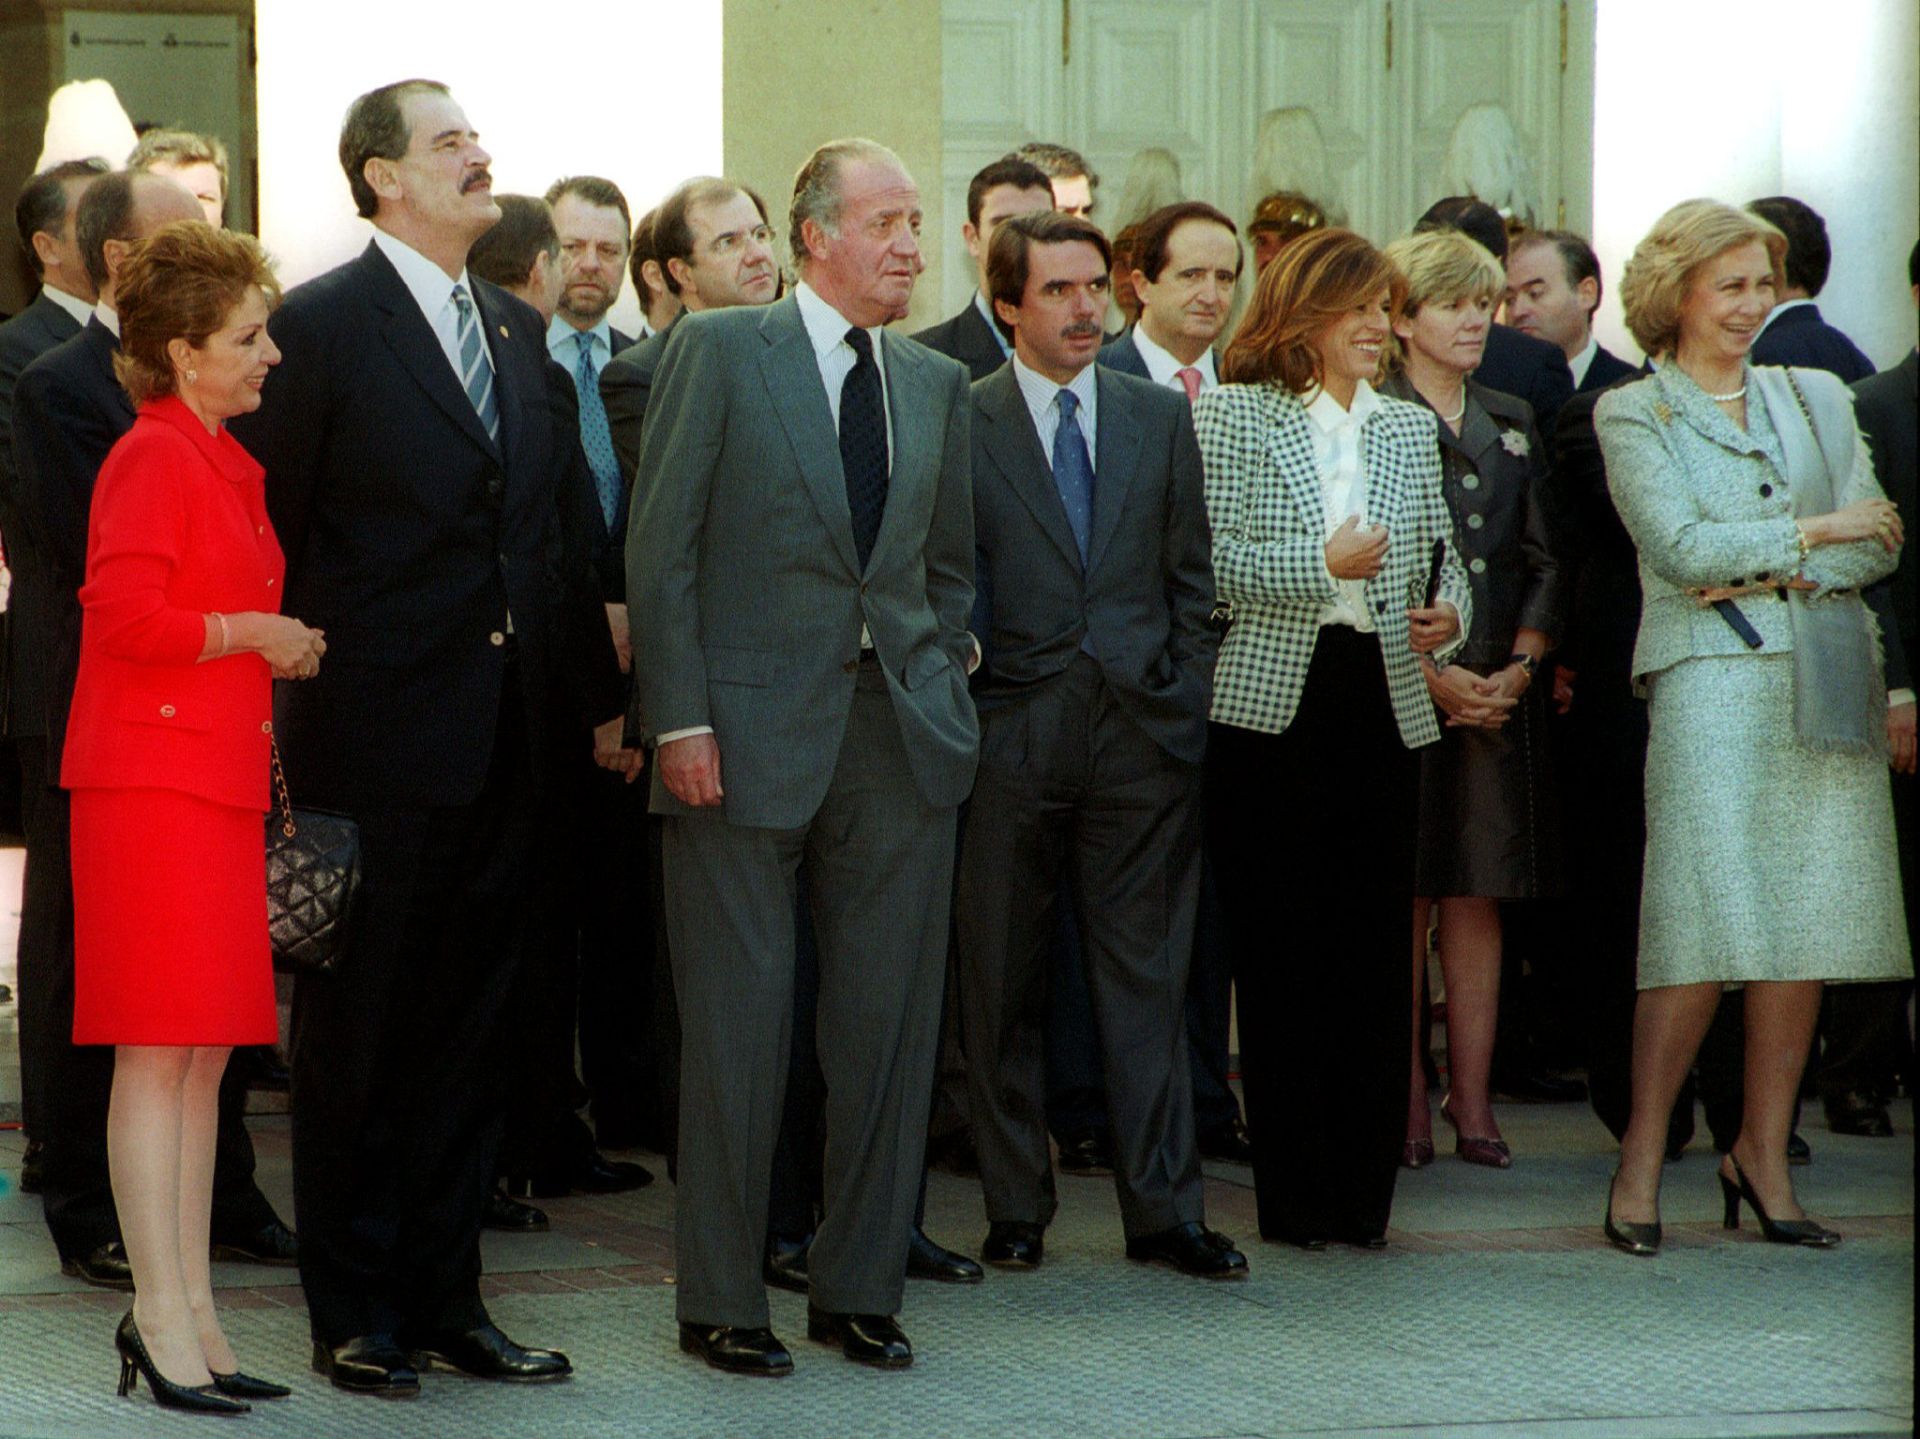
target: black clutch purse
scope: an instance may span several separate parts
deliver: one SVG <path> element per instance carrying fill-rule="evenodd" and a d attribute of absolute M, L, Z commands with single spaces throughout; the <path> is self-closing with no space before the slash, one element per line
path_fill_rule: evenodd
<path fill-rule="evenodd" d="M 272 748 L 272 771 L 280 810 L 266 817 L 266 845 L 268 918 L 274 968 L 289 974 L 326 973 L 337 967 L 344 955 L 351 914 L 360 879 L 360 837 L 356 821 L 339 813 L 293 808 L 276 742 Z"/>

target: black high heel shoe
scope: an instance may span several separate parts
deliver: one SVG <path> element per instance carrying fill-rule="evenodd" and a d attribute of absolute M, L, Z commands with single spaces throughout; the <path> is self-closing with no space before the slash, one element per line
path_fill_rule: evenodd
<path fill-rule="evenodd" d="M 234 1415 L 250 1412 L 251 1405 L 216 1393 L 212 1384 L 190 1387 L 176 1384 L 163 1376 L 148 1353 L 136 1325 L 130 1309 L 116 1330 L 115 1345 L 122 1361 L 117 1395 L 125 1398 L 136 1385 L 138 1376 L 144 1375 L 159 1406 L 207 1414 Z"/>
<path fill-rule="evenodd" d="M 1724 1200 L 1723 1228 L 1730 1230 L 1739 1229 L 1739 1208 L 1742 1198 L 1752 1209 L 1767 1242 L 1821 1248 L 1835 1247 L 1842 1239 L 1840 1234 L 1808 1219 L 1776 1221 L 1769 1217 L 1737 1160 L 1730 1153 L 1725 1157 L 1733 1166 L 1736 1179 L 1730 1180 L 1723 1171 L 1717 1173 Z"/>
<path fill-rule="evenodd" d="M 1649 1224 L 1614 1220 L 1611 1210 L 1613 1183 L 1619 1172 L 1617 1168 L 1609 1182 L 1608 1202 L 1603 1227 L 1604 1236 L 1617 1248 L 1631 1255 L 1646 1257 L 1657 1255 L 1662 1241 L 1662 1228 L 1658 1221 Z"/>
<path fill-rule="evenodd" d="M 226 1374 L 211 1371 L 214 1389 L 219 1393 L 237 1399 L 273 1400 L 289 1397 L 292 1392 L 289 1387 L 250 1376 L 237 1371 Z"/>

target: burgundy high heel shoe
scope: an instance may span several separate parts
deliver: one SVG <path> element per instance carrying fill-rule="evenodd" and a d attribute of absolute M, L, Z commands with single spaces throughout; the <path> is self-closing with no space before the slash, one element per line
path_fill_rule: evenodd
<path fill-rule="evenodd" d="M 1510 1168 L 1512 1164 L 1512 1152 L 1504 1139 L 1465 1136 L 1450 1109 L 1451 1091 L 1443 1099 L 1440 1106 L 1441 1116 L 1454 1128 L 1456 1135 L 1455 1153 L 1469 1163 L 1500 1169 Z"/>

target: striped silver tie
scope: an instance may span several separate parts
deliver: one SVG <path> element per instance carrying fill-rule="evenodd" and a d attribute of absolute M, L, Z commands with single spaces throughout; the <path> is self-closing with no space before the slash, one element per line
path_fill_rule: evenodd
<path fill-rule="evenodd" d="M 499 415 L 490 360 L 476 318 L 474 306 L 465 286 L 456 284 L 451 294 L 458 314 L 458 344 L 462 382 L 467 395 L 491 438 L 498 442 Z"/>

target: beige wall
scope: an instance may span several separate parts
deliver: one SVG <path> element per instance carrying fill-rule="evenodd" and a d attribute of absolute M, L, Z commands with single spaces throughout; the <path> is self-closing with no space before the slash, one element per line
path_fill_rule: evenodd
<path fill-rule="evenodd" d="M 940 320 L 939 236 L 945 229 L 941 199 L 942 71 L 940 6 L 932 0 L 725 0 L 723 52 L 724 100 L 723 143 L 726 174 L 753 186 L 766 198 L 787 253 L 786 212 L 795 171 L 811 149 L 831 139 L 865 135 L 895 149 L 920 184 L 924 209 L 923 241 L 928 267 L 916 286 L 914 304 L 903 329 L 914 330 Z"/>

